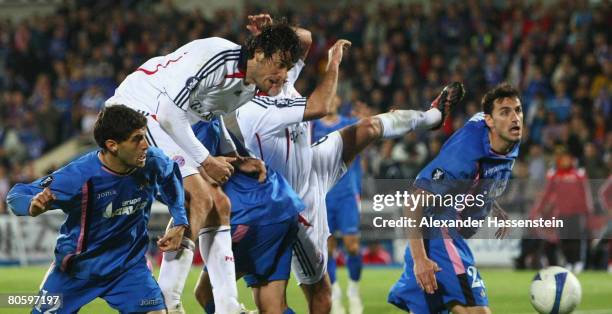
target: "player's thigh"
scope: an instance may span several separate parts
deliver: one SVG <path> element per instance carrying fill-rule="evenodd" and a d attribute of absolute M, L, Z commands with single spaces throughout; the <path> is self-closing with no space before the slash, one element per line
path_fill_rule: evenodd
<path fill-rule="evenodd" d="M 292 252 L 292 248 L 295 242 L 297 234 L 297 217 L 293 217 L 285 221 L 269 225 L 259 226 L 251 226 L 244 237 L 239 239 L 235 237 L 233 248 L 237 272 L 245 273 L 244 279 L 249 287 L 259 287 L 273 281 L 287 281 L 290 275 Z M 241 234 L 237 227 L 233 226 L 232 231 L 234 236 Z"/>
<path fill-rule="evenodd" d="M 477 306 L 469 307 L 459 304 L 452 304 L 449 306 L 449 310 L 454 314 L 491 314 L 491 312 L 489 308 L 485 306 Z"/>
<path fill-rule="evenodd" d="M 334 131 L 313 144 L 312 172 L 316 172 L 319 185 L 321 185 L 322 189 L 327 193 L 342 176 L 347 171 L 347 167 L 342 160 L 343 141 L 339 131 Z"/>
<path fill-rule="evenodd" d="M 327 270 L 327 260 L 328 256 L 327 241 L 329 237 L 329 232 L 326 225 L 321 226 L 321 223 L 313 223 L 309 226 L 300 223 L 296 241 L 293 247 L 292 269 L 298 283 L 310 285 L 319 282 L 324 276 Z"/>
<path fill-rule="evenodd" d="M 152 273 L 147 267 L 145 263 L 138 263 L 138 264 L 122 273 L 109 284 L 106 293 L 100 296 L 113 308 L 123 313 L 139 313 L 163 310 L 165 309 L 164 299 L 161 290 Z"/>
<path fill-rule="evenodd" d="M 264 285 L 253 287 L 253 296 L 258 309 L 262 313 L 282 313 L 287 308 L 286 299 L 286 294 L 287 280 L 277 280 L 269 282 Z"/>
<path fill-rule="evenodd" d="M 352 194 L 336 199 L 339 203 L 338 208 L 337 221 L 336 225 L 343 236 L 347 236 L 348 235 L 358 237 L 359 233 L 360 221 L 360 199 L 358 194 Z M 346 239 L 345 242 L 346 245 Z"/>
<path fill-rule="evenodd" d="M 50 269 L 47 273 L 41 285 L 39 295 L 44 296 L 52 296 L 59 295 L 61 303 L 45 304 L 39 304 L 33 308 L 32 313 L 55 313 L 59 314 L 66 313 L 76 313 L 83 306 L 92 301 L 101 294 L 103 290 L 96 282 L 88 280 L 84 280 L 71 277 L 52 265 Z"/>

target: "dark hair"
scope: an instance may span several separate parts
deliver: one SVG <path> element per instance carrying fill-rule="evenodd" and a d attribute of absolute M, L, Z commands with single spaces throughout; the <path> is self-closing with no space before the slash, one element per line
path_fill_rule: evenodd
<path fill-rule="evenodd" d="M 266 58 L 271 58 L 274 53 L 281 52 L 283 62 L 294 64 L 299 60 L 301 50 L 298 36 L 292 27 L 287 22 L 283 17 L 279 19 L 276 19 L 274 23 L 263 27 L 260 34 L 256 36 L 251 35 L 247 39 L 245 45 L 248 60 L 254 57 L 256 50 L 261 50 Z"/>
<path fill-rule="evenodd" d="M 513 97 L 519 98 L 519 91 L 514 87 L 508 83 L 504 82 L 499 84 L 492 89 L 487 92 L 483 97 L 481 102 L 482 110 L 485 114 L 492 114 L 494 106 L 494 102 L 499 99 L 508 98 L 515 98 Z"/>
<path fill-rule="evenodd" d="M 133 132 L 146 126 L 147 120 L 144 115 L 134 110 L 123 105 L 114 105 L 103 108 L 99 114 L 95 124 L 93 133 L 96 142 L 102 149 L 106 149 L 105 142 L 110 139 L 118 142 L 122 142 L 128 139 Z"/>

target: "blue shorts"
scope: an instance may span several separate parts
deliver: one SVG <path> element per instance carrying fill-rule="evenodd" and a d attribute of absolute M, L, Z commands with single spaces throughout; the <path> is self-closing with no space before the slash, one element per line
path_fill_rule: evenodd
<path fill-rule="evenodd" d="M 161 290 L 143 258 L 142 263 L 138 263 L 115 277 L 108 279 L 80 279 L 71 277 L 57 267 L 53 267 L 43 283 L 40 294 L 61 294 L 62 305 L 56 310 L 42 306 L 33 308 L 32 313 L 76 313 L 83 306 L 89 303 L 98 297 L 102 298 L 114 309 L 122 313 L 134 313 L 161 310 L 166 308 Z"/>
<path fill-rule="evenodd" d="M 445 239 L 439 238 L 435 239 L 424 240 L 427 256 L 439 265 L 442 270 L 436 273 L 436 277 L 438 288 L 434 294 L 426 294 L 417 284 L 413 271 L 414 264 L 408 247 L 405 254 L 405 266 L 403 274 L 391 289 L 388 298 L 388 302 L 404 310 L 409 310 L 414 314 L 447 313 L 446 306 L 455 303 L 467 306 L 488 306 L 488 301 L 484 284 L 474 264 L 473 256 L 464 238 L 456 239 Z"/>
<path fill-rule="evenodd" d="M 297 216 L 281 222 L 267 225 L 232 225 L 232 245 L 237 274 L 245 274 L 244 279 L 249 287 L 272 281 L 283 280 L 289 280 L 291 266 L 292 248 L 297 236 L 298 227 Z"/>
<path fill-rule="evenodd" d="M 347 193 L 338 196 L 332 195 L 333 191 L 326 195 L 326 203 L 329 229 L 332 235 L 337 232 L 339 232 L 343 235 L 357 234 L 359 232 L 360 216 L 359 207 L 360 209 L 360 198 L 359 194 L 351 194 Z"/>

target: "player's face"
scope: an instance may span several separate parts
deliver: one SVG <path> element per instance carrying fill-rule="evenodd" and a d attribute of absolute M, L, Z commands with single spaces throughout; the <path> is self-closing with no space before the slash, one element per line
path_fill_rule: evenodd
<path fill-rule="evenodd" d="M 257 88 L 269 95 L 274 96 L 278 94 L 287 78 L 287 71 L 294 65 L 289 61 L 287 61 L 288 58 L 284 57 L 280 52 L 276 52 L 269 58 L 263 57 L 263 53 L 256 57 L 257 63 L 254 80 Z"/>
<path fill-rule="evenodd" d="M 523 127 L 523 113 L 521 103 L 518 98 L 514 97 L 515 98 L 505 98 L 494 101 L 494 107 L 492 113 L 492 121 L 494 133 L 506 142 L 516 143 L 521 139 Z"/>
<path fill-rule="evenodd" d="M 145 138 L 145 127 L 134 131 L 127 140 L 117 144 L 117 158 L 124 164 L 130 168 L 137 167 L 144 167 L 146 160 L 146 153 L 149 146 Z"/>

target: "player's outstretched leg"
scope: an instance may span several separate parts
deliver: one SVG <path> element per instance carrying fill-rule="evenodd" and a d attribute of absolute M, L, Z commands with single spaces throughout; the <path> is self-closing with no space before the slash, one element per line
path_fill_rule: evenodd
<path fill-rule="evenodd" d="M 415 130 L 424 130 L 435 129 L 441 127 L 450 112 L 463 98 L 465 91 L 461 83 L 454 82 L 446 86 L 436 99 L 431 103 L 431 109 L 425 112 L 412 110 L 397 110 L 362 119 L 357 124 L 341 129 L 340 131 L 343 141 L 343 161 L 348 164 L 368 145 L 379 139 L 396 138 Z"/>

